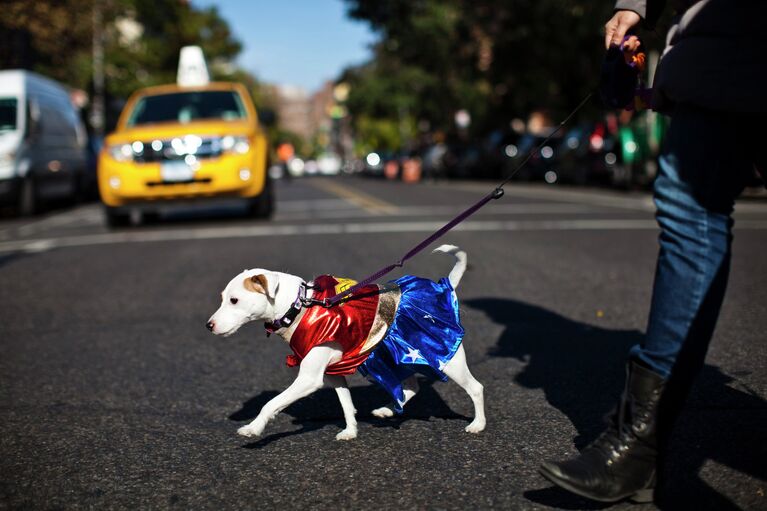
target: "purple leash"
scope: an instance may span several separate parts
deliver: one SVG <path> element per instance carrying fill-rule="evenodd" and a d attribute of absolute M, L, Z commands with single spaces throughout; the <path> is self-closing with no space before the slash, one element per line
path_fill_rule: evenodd
<path fill-rule="evenodd" d="M 368 277 L 340 293 L 319 303 L 327 307 L 330 307 L 337 304 L 347 296 L 387 274 L 396 268 L 403 266 L 405 262 L 413 257 L 433 242 L 474 213 L 491 200 L 500 198 L 505 193 L 500 185 L 489 194 L 457 216 L 437 231 L 422 241 L 408 252 L 398 261 L 381 269 Z"/>
<path fill-rule="evenodd" d="M 381 269 L 356 284 L 333 296 L 324 300 L 307 300 L 310 305 L 322 305 L 326 307 L 332 307 L 361 288 L 377 280 L 397 268 L 403 266 L 405 262 L 413 257 L 425 248 L 492 200 L 500 198 L 504 195 L 503 186 L 508 183 L 515 174 L 524 167 L 533 156 L 538 153 L 541 149 L 555 134 L 559 132 L 572 117 L 591 99 L 594 92 L 590 92 L 566 118 L 532 151 L 528 155 L 522 163 L 518 166 L 490 193 L 468 208 L 431 235 L 422 241 L 403 256 L 400 260 Z"/>

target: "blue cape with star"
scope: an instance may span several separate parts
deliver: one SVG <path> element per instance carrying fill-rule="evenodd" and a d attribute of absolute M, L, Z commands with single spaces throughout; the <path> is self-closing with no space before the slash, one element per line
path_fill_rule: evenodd
<path fill-rule="evenodd" d="M 401 383 L 416 372 L 445 382 L 447 378 L 443 371 L 444 366 L 449 362 L 459 347 L 465 333 L 460 320 L 457 297 L 448 279 L 443 277 L 439 282 L 408 275 L 394 281 L 401 289 L 401 300 L 393 322 L 384 339 L 359 368 L 360 373 L 383 387 L 393 398 L 396 412 L 401 413 L 405 399 Z"/>

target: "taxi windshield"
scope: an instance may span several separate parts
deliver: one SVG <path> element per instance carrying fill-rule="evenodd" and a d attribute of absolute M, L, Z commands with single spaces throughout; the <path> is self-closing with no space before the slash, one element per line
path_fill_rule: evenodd
<path fill-rule="evenodd" d="M 128 126 L 170 122 L 187 123 L 200 120 L 237 120 L 246 118 L 247 114 L 239 94 L 231 91 L 189 91 L 140 97 L 127 122 Z"/>

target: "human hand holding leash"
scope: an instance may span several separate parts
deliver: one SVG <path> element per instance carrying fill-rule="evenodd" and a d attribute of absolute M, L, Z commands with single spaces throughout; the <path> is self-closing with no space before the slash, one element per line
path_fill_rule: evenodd
<path fill-rule="evenodd" d="M 624 42 L 623 41 L 628 31 L 639 24 L 641 17 L 636 12 L 629 10 L 617 10 L 613 16 L 605 25 L 605 48 L 609 49 L 611 45 L 616 46 L 621 46 L 625 50 L 635 51 L 638 47 L 638 39 L 632 38 Z"/>
<path fill-rule="evenodd" d="M 642 76 L 645 70 L 646 54 L 641 41 L 638 36 L 633 33 L 633 29 L 638 25 L 642 18 L 636 11 L 622 9 L 617 10 L 613 16 L 605 25 L 605 44 L 607 51 L 602 67 L 599 88 L 600 95 L 604 105 L 610 108 L 619 108 L 629 110 L 640 110 L 650 107 L 652 90 L 644 86 Z"/>

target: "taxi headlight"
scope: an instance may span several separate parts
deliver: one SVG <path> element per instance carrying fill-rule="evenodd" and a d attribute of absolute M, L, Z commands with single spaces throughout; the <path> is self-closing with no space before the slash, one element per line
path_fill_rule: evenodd
<path fill-rule="evenodd" d="M 126 143 L 124 144 L 116 144 L 108 146 L 107 149 L 108 152 L 113 159 L 119 162 L 131 161 L 133 158 L 133 149 L 131 144 Z"/>
<path fill-rule="evenodd" d="M 250 150 L 250 145 L 247 137 L 243 136 L 224 136 L 221 141 L 221 147 L 224 152 L 233 152 L 239 154 L 245 154 Z"/>
<path fill-rule="evenodd" d="M 249 150 L 249 144 L 247 140 L 247 139 L 242 138 L 244 139 L 242 139 L 235 143 L 234 148 L 235 152 L 239 154 L 246 154 Z"/>

